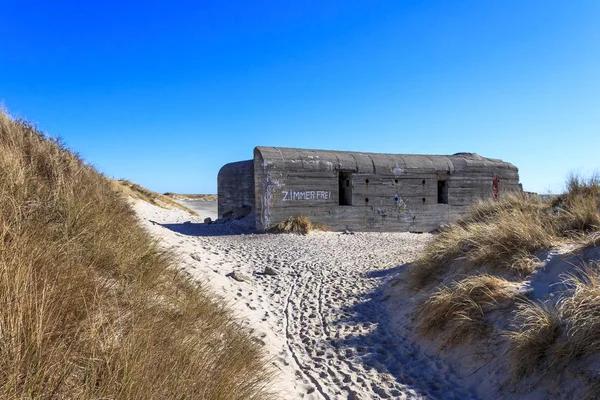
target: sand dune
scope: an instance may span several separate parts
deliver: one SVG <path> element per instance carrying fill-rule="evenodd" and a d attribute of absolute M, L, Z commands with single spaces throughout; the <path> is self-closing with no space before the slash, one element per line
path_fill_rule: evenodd
<path fill-rule="evenodd" d="M 393 331 L 387 308 L 387 300 L 379 289 L 406 263 L 414 259 L 430 237 L 426 234 L 394 233 L 358 233 L 351 235 L 329 232 L 307 235 L 239 234 L 245 232 L 242 224 L 206 225 L 199 223 L 205 216 L 193 218 L 178 210 L 164 210 L 139 201 L 134 208 L 147 228 L 167 247 L 175 251 L 181 259 L 180 267 L 201 285 L 205 285 L 231 305 L 245 326 L 267 350 L 278 373 L 273 387 L 282 399 L 361 399 L 476 398 L 468 389 L 461 388 L 461 379 L 433 355 L 427 355 L 420 346 Z M 272 269 L 276 275 L 265 274 L 265 267 Z"/>

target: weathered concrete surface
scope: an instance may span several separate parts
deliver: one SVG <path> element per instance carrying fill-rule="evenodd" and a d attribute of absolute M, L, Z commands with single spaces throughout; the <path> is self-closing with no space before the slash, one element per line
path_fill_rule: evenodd
<path fill-rule="evenodd" d="M 254 167 L 253 160 L 249 160 L 230 163 L 222 167 L 218 174 L 218 214 L 219 218 L 223 218 L 227 213 L 238 213 L 241 209 L 249 207 L 253 210 L 255 208 L 254 199 L 255 195 L 254 178 Z"/>
<path fill-rule="evenodd" d="M 250 203 L 248 191 L 251 179 L 254 188 L 253 209 L 256 213 L 256 228 L 263 230 L 288 217 L 305 215 L 315 222 L 324 223 L 334 230 L 381 231 L 430 231 L 465 214 L 474 201 L 492 196 L 494 177 L 499 178 L 499 192 L 521 191 L 517 167 L 509 163 L 469 153 L 461 153 L 450 156 L 402 155 L 344 152 L 266 147 L 256 147 L 253 160 L 225 165 L 219 174 L 219 216 L 225 208 L 239 207 L 243 202 Z M 254 168 L 251 174 L 247 169 L 250 162 Z"/>

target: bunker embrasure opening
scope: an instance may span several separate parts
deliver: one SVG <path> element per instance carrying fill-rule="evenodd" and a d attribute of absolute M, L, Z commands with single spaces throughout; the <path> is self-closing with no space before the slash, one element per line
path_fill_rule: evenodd
<path fill-rule="evenodd" d="M 339 171 L 339 206 L 352 206 L 352 172 L 343 172 Z"/>
<path fill-rule="evenodd" d="M 448 204 L 448 188 L 447 181 L 445 180 L 438 180 L 437 191 L 437 200 L 438 204 Z"/>

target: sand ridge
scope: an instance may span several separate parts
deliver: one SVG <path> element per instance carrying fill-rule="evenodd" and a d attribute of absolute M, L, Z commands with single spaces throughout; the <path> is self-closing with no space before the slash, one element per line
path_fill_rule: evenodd
<path fill-rule="evenodd" d="M 210 225 L 199 224 L 203 216 L 193 218 L 180 210 L 166 210 L 141 202 L 136 202 L 134 208 L 144 224 L 162 245 L 175 251 L 180 259 L 180 269 L 230 304 L 243 324 L 266 350 L 277 373 L 273 388 L 281 399 L 412 399 L 427 398 L 462 399 L 477 398 L 467 389 L 460 389 L 461 381 L 451 369 L 433 355 L 426 355 L 417 344 L 398 334 L 392 326 L 381 287 L 406 263 L 414 259 L 429 239 L 428 234 L 394 233 L 359 233 L 348 235 L 332 232 L 319 232 L 308 235 L 240 234 L 246 232 L 242 224 Z M 266 266 L 276 271 L 276 275 L 264 274 Z"/>

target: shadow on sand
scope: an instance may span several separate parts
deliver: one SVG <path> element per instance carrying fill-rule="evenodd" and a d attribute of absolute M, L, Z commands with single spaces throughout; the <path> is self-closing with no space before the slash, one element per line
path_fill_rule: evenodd
<path fill-rule="evenodd" d="M 338 319 L 334 324 L 371 326 L 370 332 L 353 335 L 330 340 L 334 348 L 350 348 L 366 367 L 374 369 L 380 374 L 385 373 L 392 375 L 397 382 L 402 384 L 424 397 L 437 399 L 456 398 L 472 399 L 476 397 L 467 389 L 447 386 L 447 381 L 434 379 L 436 375 L 443 375 L 445 371 L 435 369 L 442 365 L 439 359 L 424 355 L 418 344 L 414 343 L 408 338 L 395 332 L 391 322 L 391 317 L 386 303 L 389 299 L 386 290 L 392 277 L 398 274 L 411 264 L 407 263 L 385 270 L 375 271 L 366 275 L 371 278 L 383 278 L 381 284 L 373 291 L 362 296 L 355 305 L 342 309 L 342 313 L 345 317 Z"/>
<path fill-rule="evenodd" d="M 163 224 L 153 221 L 149 221 L 153 224 L 158 225 L 180 234 L 188 236 L 204 237 L 227 236 L 231 236 L 249 234 L 255 234 L 259 232 L 252 228 L 234 222 L 221 224 L 214 224 L 194 223 L 188 222 L 176 224 Z"/>
<path fill-rule="evenodd" d="M 398 265 L 398 266 L 383 270 L 378 270 L 369 272 L 365 275 L 369 278 L 388 278 L 392 276 L 396 275 L 401 271 L 406 268 L 411 264 L 407 263 L 404 263 L 406 264 Z"/>

